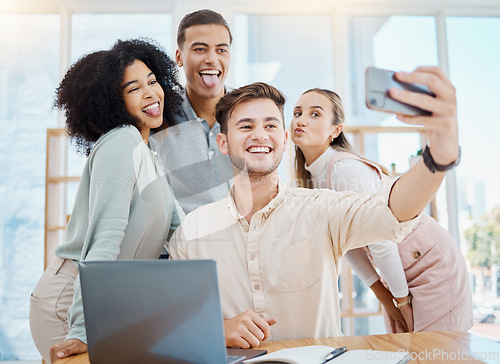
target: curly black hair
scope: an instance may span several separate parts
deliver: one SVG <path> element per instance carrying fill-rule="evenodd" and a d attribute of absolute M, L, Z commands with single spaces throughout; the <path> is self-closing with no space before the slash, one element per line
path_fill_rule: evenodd
<path fill-rule="evenodd" d="M 95 52 L 84 56 L 71 66 L 56 91 L 55 107 L 65 112 L 66 122 L 69 137 L 76 145 L 77 150 L 88 156 L 94 144 L 102 135 L 119 126 L 134 125 L 139 131 L 141 124 L 138 119 L 129 114 L 126 110 L 121 87 L 126 67 L 130 65 L 136 60 L 143 61 L 155 75 L 164 92 L 163 124 L 157 129 L 162 129 L 174 124 L 175 115 L 180 113 L 182 100 L 180 95 L 182 88 L 178 80 L 178 71 L 175 63 L 160 46 L 154 40 L 141 38 L 126 41 L 118 40 L 110 50 Z"/>

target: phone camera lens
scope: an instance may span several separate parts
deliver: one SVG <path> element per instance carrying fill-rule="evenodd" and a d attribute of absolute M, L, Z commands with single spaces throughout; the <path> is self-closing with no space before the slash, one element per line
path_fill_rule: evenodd
<path fill-rule="evenodd" d="M 371 98 L 369 101 L 370 104 L 376 106 L 377 104 L 377 100 L 375 98 Z"/>

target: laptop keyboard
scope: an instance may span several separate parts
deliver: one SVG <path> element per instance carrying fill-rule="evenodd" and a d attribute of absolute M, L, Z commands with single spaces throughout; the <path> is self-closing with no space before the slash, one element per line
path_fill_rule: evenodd
<path fill-rule="evenodd" d="M 226 356 L 226 364 L 236 364 L 241 362 L 241 361 L 246 358 L 243 356 Z"/>

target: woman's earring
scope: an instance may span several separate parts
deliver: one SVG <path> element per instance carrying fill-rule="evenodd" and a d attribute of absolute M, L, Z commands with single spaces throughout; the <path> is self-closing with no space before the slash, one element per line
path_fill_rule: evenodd
<path fill-rule="evenodd" d="M 333 135 L 331 138 L 331 142 L 334 142 L 335 137 Z"/>

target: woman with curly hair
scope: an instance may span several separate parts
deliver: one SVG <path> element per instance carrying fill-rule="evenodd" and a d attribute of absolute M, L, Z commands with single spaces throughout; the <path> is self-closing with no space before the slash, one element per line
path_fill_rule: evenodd
<path fill-rule="evenodd" d="M 44 359 L 48 362 L 87 350 L 85 324 L 77 265 L 82 260 L 157 259 L 169 235 L 179 224 L 183 216 L 156 156 L 148 147 L 148 140 L 151 130 L 166 127 L 180 109 L 181 99 L 178 92 L 181 87 L 178 82 L 175 64 L 160 47 L 151 41 L 141 40 L 117 41 L 111 50 L 92 53 L 81 58 L 69 69 L 56 92 L 55 106 L 65 112 L 68 134 L 79 150 L 88 156 L 76 196 L 75 203 L 66 231 L 66 241 L 55 249 L 56 258 L 47 268 L 31 296 L 30 323 L 33 339 Z"/>

